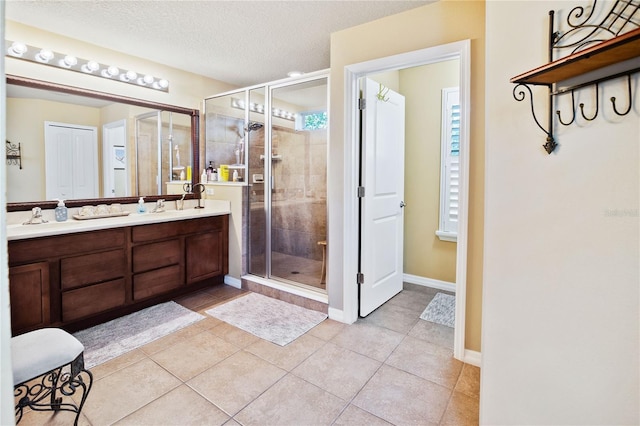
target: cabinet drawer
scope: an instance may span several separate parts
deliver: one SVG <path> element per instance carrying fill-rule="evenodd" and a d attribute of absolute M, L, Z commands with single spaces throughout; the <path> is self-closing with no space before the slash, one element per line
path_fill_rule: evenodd
<path fill-rule="evenodd" d="M 9 242 L 9 260 L 11 265 L 39 260 L 43 260 L 51 258 L 70 256 L 103 250 L 123 248 L 126 239 L 124 228 L 112 229 L 62 235 Z"/>
<path fill-rule="evenodd" d="M 141 300 L 156 295 L 162 294 L 179 287 L 183 281 L 181 274 L 181 269 L 179 265 L 175 265 L 140 274 L 134 275 L 133 280 L 133 297 L 134 301 Z"/>
<path fill-rule="evenodd" d="M 170 238 L 186 234 L 196 233 L 209 230 L 222 229 L 224 225 L 224 216 L 214 216 L 205 218 L 177 221 L 147 225 L 136 226 L 132 228 L 132 234 L 131 238 L 134 243 Z"/>
<path fill-rule="evenodd" d="M 142 245 L 133 247 L 132 254 L 133 273 L 146 271 L 180 263 L 182 258 L 180 239 L 166 241 Z"/>
<path fill-rule="evenodd" d="M 124 250 L 114 250 L 110 251 L 61 259 L 61 286 L 62 290 L 67 290 L 93 283 L 97 283 L 118 278 L 124 277 L 126 268 L 126 260 Z"/>
<path fill-rule="evenodd" d="M 120 279 L 64 292 L 62 295 L 62 321 L 66 322 L 86 317 L 114 308 L 119 307 L 125 304 L 125 279 Z"/>

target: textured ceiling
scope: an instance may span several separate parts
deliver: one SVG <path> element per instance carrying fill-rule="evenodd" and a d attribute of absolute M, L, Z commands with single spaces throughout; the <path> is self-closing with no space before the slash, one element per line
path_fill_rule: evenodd
<path fill-rule="evenodd" d="M 406 1 L 269 1 L 115 0 L 67 1 L 45 0 L 6 0 L 6 18 L 18 22 L 70 37 L 240 86 L 247 86 L 286 77 L 286 73 L 293 70 L 308 72 L 329 68 L 330 33 L 424 5 L 431 1 Z"/>

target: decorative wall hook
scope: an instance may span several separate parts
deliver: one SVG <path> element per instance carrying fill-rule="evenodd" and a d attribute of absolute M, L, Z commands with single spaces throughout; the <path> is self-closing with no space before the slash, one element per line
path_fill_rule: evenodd
<path fill-rule="evenodd" d="M 568 122 L 564 122 L 562 119 L 560 110 L 556 110 L 556 115 L 557 113 L 558 120 L 562 125 L 567 126 L 571 125 L 575 120 L 576 119 L 575 98 L 575 91 L 572 90 L 570 91 L 571 95 L 571 103 L 572 109 L 571 107 L 572 116 L 571 120 Z M 582 105 L 581 103 L 581 109 L 582 107 L 583 103 Z"/>
<path fill-rule="evenodd" d="M 631 75 L 627 75 L 628 89 L 628 106 L 626 110 L 627 111 L 622 112 L 622 113 L 617 110 L 616 103 L 616 97 L 611 97 L 610 100 L 612 104 L 612 107 L 615 113 L 620 116 L 624 116 L 628 114 L 631 110 L 631 109 L 633 102 L 632 98 L 631 81 Z"/>
<path fill-rule="evenodd" d="M 599 109 L 599 86 L 596 82 L 595 87 L 596 97 L 595 108 L 595 112 L 591 118 L 587 117 L 584 112 L 584 108 L 585 104 L 584 103 L 580 103 L 579 105 L 582 117 L 586 120 L 588 121 L 592 121 L 597 117 Z"/>

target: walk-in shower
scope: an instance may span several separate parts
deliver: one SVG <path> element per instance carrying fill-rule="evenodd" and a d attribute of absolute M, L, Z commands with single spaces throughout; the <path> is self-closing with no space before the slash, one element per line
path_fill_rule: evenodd
<path fill-rule="evenodd" d="M 243 273 L 266 279 L 319 291 L 326 291 L 327 212 L 328 78 L 325 74 L 312 77 L 278 82 L 239 90 L 208 98 L 205 102 L 206 130 L 206 163 L 224 164 L 237 167 L 239 179 L 246 187 L 243 200 L 244 254 Z M 238 147 L 242 147 L 246 157 L 236 162 Z"/>

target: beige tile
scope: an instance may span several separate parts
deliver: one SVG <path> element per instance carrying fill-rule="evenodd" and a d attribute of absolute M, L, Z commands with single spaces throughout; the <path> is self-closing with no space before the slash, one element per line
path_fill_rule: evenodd
<path fill-rule="evenodd" d="M 147 357 L 141 349 L 136 349 L 98 365 L 90 369 L 93 376 L 93 381 L 98 380 L 121 369 L 133 364 Z"/>
<path fill-rule="evenodd" d="M 325 344 L 324 341 L 309 334 L 305 334 L 286 346 L 280 346 L 271 342 L 261 339 L 257 342 L 245 348 L 245 350 L 256 355 L 285 370 L 290 371 Z"/>
<path fill-rule="evenodd" d="M 242 426 L 242 425 L 233 419 L 231 419 L 225 423 L 224 426 Z"/>
<path fill-rule="evenodd" d="M 387 304 L 391 304 L 401 306 L 412 311 L 419 319 L 419 317 L 434 297 L 437 292 L 411 290 L 409 289 L 405 289 L 388 301 Z"/>
<path fill-rule="evenodd" d="M 241 348 L 243 348 L 256 342 L 261 339 L 260 338 L 250 333 L 224 322 L 222 322 L 218 325 L 210 329 L 210 332 L 235 345 Z"/>
<path fill-rule="evenodd" d="M 202 329 L 203 330 L 210 330 L 210 329 L 215 327 L 222 323 L 222 321 L 209 315 L 205 313 L 202 314 L 206 316 L 206 318 L 194 324 L 196 326 Z"/>
<path fill-rule="evenodd" d="M 289 374 L 265 392 L 234 417 L 236 421 L 246 426 L 257 425 L 302 425 L 331 424 L 338 416 L 347 402 L 295 376 Z"/>
<path fill-rule="evenodd" d="M 218 298 L 227 299 L 231 299 L 247 293 L 247 291 L 229 285 L 223 284 L 217 284 L 205 288 L 202 290 Z"/>
<path fill-rule="evenodd" d="M 382 363 L 331 343 L 327 343 L 293 370 L 292 373 L 321 388 L 345 400 L 350 400 L 375 373 Z"/>
<path fill-rule="evenodd" d="M 343 330 L 346 324 L 336 321 L 329 319 L 327 319 L 322 322 L 310 330 L 307 333 L 326 341 L 330 340 Z"/>
<path fill-rule="evenodd" d="M 443 386 L 452 389 L 455 387 L 463 367 L 463 363 L 453 358 L 453 351 L 426 341 L 407 336 L 391 355 L 385 363 Z"/>
<path fill-rule="evenodd" d="M 74 424 L 76 414 L 68 411 L 61 411 L 57 412 L 49 411 L 30 411 L 25 412 L 19 424 L 21 426 L 40 426 L 44 425 L 51 426 L 66 426 Z M 78 419 L 78 426 L 91 426 L 91 424 L 84 415 L 84 409 L 83 411 Z"/>
<path fill-rule="evenodd" d="M 463 368 L 457 383 L 455 387 L 455 390 L 463 393 L 471 397 L 475 398 L 479 398 L 480 388 L 480 368 L 469 364 L 464 364 Z"/>
<path fill-rule="evenodd" d="M 230 415 L 234 415 L 285 375 L 285 371 L 250 353 L 241 351 L 234 354 L 192 379 L 187 384 L 210 401 Z"/>
<path fill-rule="evenodd" d="M 468 396 L 460 392 L 454 391 L 443 418 L 440 425 L 470 426 L 479 424 L 479 400 Z"/>
<path fill-rule="evenodd" d="M 419 319 L 417 322 L 407 335 L 421 339 L 452 350 L 454 342 L 454 328 Z"/>
<path fill-rule="evenodd" d="M 204 331 L 198 324 L 199 322 L 183 328 L 174 332 L 149 343 L 140 348 L 145 354 L 149 355 L 171 347 L 183 340 L 194 336 Z"/>
<path fill-rule="evenodd" d="M 215 296 L 210 293 L 203 291 L 199 291 L 194 293 L 189 294 L 176 299 L 175 298 L 175 302 L 191 310 L 196 311 L 203 307 L 220 301 L 221 299 Z"/>
<path fill-rule="evenodd" d="M 157 399 L 116 423 L 122 425 L 221 425 L 229 420 L 229 416 L 227 415 L 214 405 L 199 395 L 193 390 L 186 385 L 182 385 Z"/>
<path fill-rule="evenodd" d="M 188 380 L 226 358 L 240 349 L 232 344 L 227 342 L 208 331 L 204 331 L 194 336 L 180 341 L 171 347 L 156 353 L 150 355 L 150 357 L 163 367 L 184 381 Z"/>
<path fill-rule="evenodd" d="M 351 403 L 391 423 L 401 425 L 412 425 L 438 424 L 445 410 L 451 391 L 443 387 L 426 380 L 384 364 Z"/>
<path fill-rule="evenodd" d="M 180 385 L 180 381 L 149 359 L 145 359 L 94 382 L 92 389 L 87 399 L 83 412 L 93 425 L 110 424 L 130 414 L 159 397 Z"/>
<path fill-rule="evenodd" d="M 376 416 L 353 405 L 349 405 L 343 412 L 333 425 L 334 426 L 391 426 L 391 424 Z"/>
<path fill-rule="evenodd" d="M 358 322 L 347 327 L 332 339 L 332 343 L 382 362 L 386 359 L 402 340 L 404 336 L 394 331 L 372 325 Z"/>
<path fill-rule="evenodd" d="M 413 310 L 394 304 L 386 303 L 380 307 L 365 318 L 359 320 L 359 322 L 386 328 L 403 334 L 407 334 L 420 318 Z"/>

